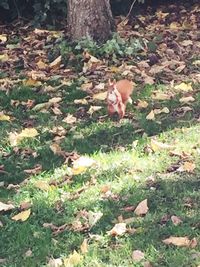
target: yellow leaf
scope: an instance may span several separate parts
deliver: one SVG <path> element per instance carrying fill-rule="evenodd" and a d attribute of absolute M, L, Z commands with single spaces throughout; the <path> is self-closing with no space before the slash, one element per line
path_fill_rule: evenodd
<path fill-rule="evenodd" d="M 95 100 L 99 100 L 104 101 L 107 97 L 107 92 L 103 92 L 95 94 L 93 96 L 94 101 Z"/>
<path fill-rule="evenodd" d="M 172 95 L 160 92 L 154 92 L 152 96 L 152 99 L 157 100 L 170 100 L 172 97 Z"/>
<path fill-rule="evenodd" d="M 82 259 L 83 261 L 83 256 L 78 253 L 75 250 L 72 255 L 71 253 L 68 258 L 63 259 L 64 265 L 64 267 L 72 267 L 76 266 L 81 263 Z"/>
<path fill-rule="evenodd" d="M 191 83 L 186 84 L 186 83 L 183 82 L 178 85 L 174 86 L 175 90 L 180 91 L 189 92 L 187 91 L 192 91 L 193 89 Z"/>
<path fill-rule="evenodd" d="M 163 240 L 163 244 L 164 243 L 168 245 L 172 244 L 179 247 L 184 247 L 182 246 L 188 247 L 190 246 L 190 242 L 191 242 L 187 236 L 185 237 L 179 237 L 171 236 L 168 238 Z"/>
<path fill-rule="evenodd" d="M 187 96 L 189 97 L 183 97 L 179 99 L 180 104 L 181 103 L 186 103 L 193 102 L 196 100 L 191 96 Z"/>
<path fill-rule="evenodd" d="M 181 25 L 180 24 L 176 22 L 172 22 L 169 27 L 171 30 L 177 30 L 181 28 Z"/>
<path fill-rule="evenodd" d="M 10 116 L 6 115 L 2 113 L 0 113 L 0 121 L 10 121 Z"/>
<path fill-rule="evenodd" d="M 73 167 L 71 170 L 72 170 L 72 174 L 74 175 L 78 175 L 85 172 L 87 169 L 86 167 L 80 166 L 76 168 Z"/>
<path fill-rule="evenodd" d="M 36 87 L 41 85 L 41 82 L 31 78 L 29 78 L 29 79 L 24 81 L 23 84 L 26 86 L 36 86 Z"/>
<path fill-rule="evenodd" d="M 165 144 L 166 143 L 159 142 L 154 139 L 151 139 L 151 143 L 150 145 L 152 150 L 155 152 L 163 150 L 167 150 L 175 148 L 171 145 Z"/>
<path fill-rule="evenodd" d="M 118 73 L 120 71 L 118 67 L 114 66 L 113 65 L 110 69 L 110 71 L 114 73 Z"/>
<path fill-rule="evenodd" d="M 108 233 L 109 235 L 116 236 L 120 236 L 124 234 L 127 230 L 126 225 L 126 223 L 119 223 L 115 225 Z"/>
<path fill-rule="evenodd" d="M 42 70 L 46 69 L 47 65 L 46 63 L 45 63 L 40 59 L 36 64 L 40 70 Z"/>
<path fill-rule="evenodd" d="M 87 239 L 84 239 L 83 243 L 81 244 L 80 249 L 83 254 L 86 254 L 88 251 L 88 246 Z"/>
<path fill-rule="evenodd" d="M 0 202 L 0 211 L 5 211 L 13 209 L 15 207 L 11 204 L 6 204 L 2 202 Z"/>
<path fill-rule="evenodd" d="M 88 102 L 85 98 L 83 99 L 75 99 L 74 102 L 76 104 L 87 105 L 88 103 Z"/>
<path fill-rule="evenodd" d="M 195 60 L 192 64 L 196 66 L 200 66 L 200 60 Z"/>
<path fill-rule="evenodd" d="M 54 104 L 58 103 L 63 99 L 60 97 L 54 97 L 48 100 L 50 101 L 47 102 Z"/>
<path fill-rule="evenodd" d="M 55 70 L 56 69 L 58 69 L 60 67 L 62 58 L 61 56 L 58 56 L 54 61 L 49 64 L 49 67 Z"/>
<path fill-rule="evenodd" d="M 177 226 L 178 225 L 183 222 L 182 221 L 179 217 L 173 215 L 172 217 L 171 215 L 171 219 L 173 223 L 173 224 Z"/>
<path fill-rule="evenodd" d="M 142 201 L 138 204 L 138 205 L 134 211 L 135 214 L 139 216 L 144 215 L 148 212 L 149 209 L 147 205 L 147 199 L 146 199 Z"/>
<path fill-rule="evenodd" d="M 50 187 L 48 183 L 46 181 L 40 180 L 36 182 L 35 181 L 34 185 L 37 189 L 38 188 L 43 191 L 48 191 Z"/>
<path fill-rule="evenodd" d="M 0 56 L 0 62 L 6 62 L 10 59 L 9 58 L 8 54 L 3 54 L 1 55 Z"/>
<path fill-rule="evenodd" d="M 2 44 L 6 42 L 7 40 L 7 35 L 3 34 L 1 35 L 0 36 L 0 44 Z"/>
<path fill-rule="evenodd" d="M 87 168 L 93 166 L 96 162 L 91 158 L 84 156 L 79 157 L 77 160 L 76 159 L 73 163 L 73 166 L 74 168 L 83 167 Z"/>
<path fill-rule="evenodd" d="M 18 136 L 18 137 L 23 138 L 31 138 L 35 137 L 39 135 L 38 131 L 34 128 L 26 128 L 22 130 L 22 131 Z"/>
<path fill-rule="evenodd" d="M 58 144 L 54 143 L 51 145 L 50 144 L 50 148 L 55 155 L 61 155 L 62 154 L 62 150 L 60 146 Z"/>
<path fill-rule="evenodd" d="M 146 117 L 147 120 L 155 120 L 155 115 L 153 109 Z"/>
<path fill-rule="evenodd" d="M 138 101 L 137 108 L 142 109 L 144 109 L 148 107 L 148 102 L 140 100 L 139 98 Z"/>
<path fill-rule="evenodd" d="M 196 167 L 195 163 L 189 162 L 184 162 L 177 170 L 177 171 L 182 172 L 189 172 L 189 173 L 193 172 Z"/>
<path fill-rule="evenodd" d="M 23 211 L 12 217 L 12 220 L 19 221 L 19 220 L 24 221 L 26 221 L 29 217 L 31 213 L 31 209 L 29 209 L 24 211 Z"/>

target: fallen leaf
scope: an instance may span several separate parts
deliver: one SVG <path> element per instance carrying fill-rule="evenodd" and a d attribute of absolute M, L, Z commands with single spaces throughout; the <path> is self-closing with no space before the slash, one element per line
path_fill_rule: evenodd
<path fill-rule="evenodd" d="M 93 96 L 94 101 L 95 100 L 99 100 L 104 101 L 107 97 L 107 92 L 103 92 L 95 94 Z"/>
<path fill-rule="evenodd" d="M 170 29 L 173 30 L 178 30 L 182 27 L 181 26 L 178 22 L 172 22 L 169 26 Z"/>
<path fill-rule="evenodd" d="M 88 103 L 88 102 L 85 98 L 83 99 L 75 99 L 74 102 L 76 104 L 87 105 Z"/>
<path fill-rule="evenodd" d="M 193 89 L 191 83 L 186 84 L 186 83 L 183 82 L 179 84 L 175 86 L 174 85 L 174 89 L 178 91 L 182 91 L 186 92 L 194 90 Z"/>
<path fill-rule="evenodd" d="M 32 205 L 31 202 L 28 202 L 24 201 L 20 203 L 20 210 L 25 210 L 29 209 Z"/>
<path fill-rule="evenodd" d="M 96 161 L 93 159 L 89 157 L 85 156 L 82 156 L 80 157 L 76 160 L 73 162 L 73 168 L 84 167 L 88 168 L 89 167 L 93 167 L 91 166 L 95 165 Z"/>
<path fill-rule="evenodd" d="M 170 112 L 168 108 L 166 107 L 162 108 L 164 109 L 154 109 L 153 111 L 155 115 L 159 114 L 164 113 L 168 114 Z"/>
<path fill-rule="evenodd" d="M 193 45 L 193 41 L 191 40 L 185 40 L 181 42 L 181 45 L 186 47 L 190 45 Z"/>
<path fill-rule="evenodd" d="M 186 103 L 193 102 L 196 100 L 191 96 L 187 96 L 189 97 L 183 97 L 179 99 L 180 104 L 181 103 Z"/>
<path fill-rule="evenodd" d="M 101 212 L 95 212 L 89 211 L 88 214 L 88 221 L 91 229 L 97 222 L 98 222 L 103 215 L 103 213 Z"/>
<path fill-rule="evenodd" d="M 163 150 L 169 150 L 174 148 L 174 146 L 170 145 L 160 142 L 159 142 L 156 140 L 152 138 L 151 140 L 151 144 L 150 145 L 151 149 L 155 152 Z"/>
<path fill-rule="evenodd" d="M 174 225 L 176 226 L 180 224 L 181 222 L 182 224 L 182 220 L 178 217 L 173 215 L 172 217 L 171 215 L 171 219 Z"/>
<path fill-rule="evenodd" d="M 46 63 L 45 63 L 40 59 L 36 64 L 40 70 L 42 70 L 46 69 L 47 65 Z"/>
<path fill-rule="evenodd" d="M 51 102 L 43 102 L 45 103 L 40 103 L 36 105 L 31 109 L 34 111 L 40 111 L 44 109 L 47 109 L 52 105 Z"/>
<path fill-rule="evenodd" d="M 173 97 L 172 96 L 171 94 L 168 94 L 160 92 L 154 92 L 151 97 L 153 98 L 151 99 L 158 100 L 169 100 Z"/>
<path fill-rule="evenodd" d="M 60 144 L 54 143 L 51 145 L 50 144 L 50 148 L 55 155 L 63 155 L 63 152 L 60 146 L 58 145 Z"/>
<path fill-rule="evenodd" d="M 22 221 L 24 222 L 25 221 L 28 219 L 31 213 L 31 209 L 30 209 L 23 211 L 12 217 L 12 220 L 17 221 L 21 220 Z"/>
<path fill-rule="evenodd" d="M 26 169 L 23 171 L 27 174 L 34 175 L 40 173 L 42 170 L 42 165 L 38 164 L 37 164 L 33 167 L 35 168 L 30 169 Z"/>
<path fill-rule="evenodd" d="M 180 247 L 190 247 L 191 243 L 191 239 L 190 241 L 189 238 L 187 236 L 183 237 L 179 237 L 171 236 L 169 238 L 162 240 L 162 242 L 168 245 L 172 244 L 173 245 Z"/>
<path fill-rule="evenodd" d="M 65 117 L 62 121 L 68 124 L 74 124 L 77 120 L 78 119 L 71 114 L 68 114 L 67 117 Z"/>
<path fill-rule="evenodd" d="M 9 59 L 9 57 L 7 53 L 5 54 L 0 55 L 0 62 L 7 62 Z"/>
<path fill-rule="evenodd" d="M 155 120 L 155 115 L 153 109 L 146 117 L 147 120 Z"/>
<path fill-rule="evenodd" d="M 0 113 L 0 121 L 10 121 L 10 116 L 6 115 L 1 112 Z"/>
<path fill-rule="evenodd" d="M 84 91 L 87 91 L 92 89 L 93 87 L 93 83 L 91 82 L 87 82 L 89 83 L 85 83 L 81 85 L 81 89 Z"/>
<path fill-rule="evenodd" d="M 59 68 L 60 67 L 62 58 L 61 55 L 57 57 L 54 61 L 49 64 L 49 66 L 50 68 L 55 70 Z"/>
<path fill-rule="evenodd" d="M 58 258 L 56 259 L 50 259 L 47 265 L 49 267 L 58 267 L 63 266 L 63 264 L 62 259 Z"/>
<path fill-rule="evenodd" d="M 40 180 L 38 182 L 37 180 L 34 184 L 35 187 L 38 188 L 43 191 L 48 191 L 50 187 L 48 183 L 46 181 Z"/>
<path fill-rule="evenodd" d="M 140 100 L 139 98 L 138 101 L 137 108 L 140 109 L 144 109 L 148 107 L 148 102 Z"/>
<path fill-rule="evenodd" d="M 57 107 L 53 107 L 51 108 L 54 114 L 57 115 L 62 115 L 63 114 L 59 108 Z"/>
<path fill-rule="evenodd" d="M 7 40 L 7 35 L 5 34 L 1 34 L 0 37 L 0 44 L 2 44 L 6 42 Z"/>
<path fill-rule="evenodd" d="M 92 115 L 93 113 L 100 110 L 101 109 L 103 108 L 100 106 L 91 106 L 88 111 L 88 114 Z"/>
<path fill-rule="evenodd" d="M 62 98 L 60 97 L 54 97 L 50 99 L 49 100 L 48 102 L 52 104 L 55 104 L 60 102 L 61 100 L 62 102 Z"/>
<path fill-rule="evenodd" d="M 30 249 L 25 252 L 25 257 L 31 257 L 32 255 L 32 251 Z"/>
<path fill-rule="evenodd" d="M 14 205 L 10 204 L 6 204 L 2 202 L 0 202 L 0 211 L 6 211 L 10 210 L 14 208 Z"/>
<path fill-rule="evenodd" d="M 0 264 L 4 263 L 8 260 L 7 259 L 3 258 L 0 258 Z"/>
<path fill-rule="evenodd" d="M 182 172 L 187 172 L 192 173 L 196 167 L 195 163 L 190 162 L 186 161 L 188 162 L 184 162 L 177 170 L 177 171 Z"/>
<path fill-rule="evenodd" d="M 68 258 L 63 259 L 64 265 L 64 267 L 72 267 L 76 266 L 81 263 L 82 259 L 83 261 L 83 256 L 78 253 L 75 250 L 72 255 L 71 253 Z"/>
<path fill-rule="evenodd" d="M 146 199 L 142 201 L 138 204 L 138 205 L 134 211 L 135 214 L 139 216 L 144 215 L 148 212 L 149 209 L 147 205 L 147 199 Z"/>
<path fill-rule="evenodd" d="M 81 244 L 80 249 L 83 254 L 86 254 L 88 251 L 88 244 L 87 239 L 84 239 L 83 243 Z"/>
<path fill-rule="evenodd" d="M 120 236 L 124 234 L 127 230 L 126 225 L 126 223 L 119 223 L 117 224 L 109 231 L 108 232 L 109 235 L 114 236 Z"/>
<path fill-rule="evenodd" d="M 134 250 L 132 254 L 132 258 L 134 262 L 140 262 L 143 258 L 144 260 L 145 255 L 142 251 L 138 250 Z"/>
<path fill-rule="evenodd" d="M 80 166 L 75 168 L 74 166 L 71 170 L 73 175 L 78 175 L 84 173 L 87 169 L 87 168 L 83 166 Z"/>
<path fill-rule="evenodd" d="M 31 78 L 30 78 L 26 80 L 25 79 L 23 83 L 25 86 L 36 87 L 41 85 L 41 82 L 35 79 Z"/>

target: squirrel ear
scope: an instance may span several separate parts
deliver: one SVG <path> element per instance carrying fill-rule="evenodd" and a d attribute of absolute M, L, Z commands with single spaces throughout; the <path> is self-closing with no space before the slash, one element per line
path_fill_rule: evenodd
<path fill-rule="evenodd" d="M 112 86 L 116 84 L 116 80 L 114 79 L 111 81 L 110 77 L 108 81 L 109 86 Z"/>

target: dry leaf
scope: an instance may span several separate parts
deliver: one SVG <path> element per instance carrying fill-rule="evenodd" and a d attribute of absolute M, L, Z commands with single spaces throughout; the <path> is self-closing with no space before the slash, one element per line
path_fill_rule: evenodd
<path fill-rule="evenodd" d="M 119 223 L 117 224 L 109 231 L 108 232 L 109 235 L 116 236 L 120 236 L 124 234 L 127 230 L 126 225 L 126 223 Z"/>
<path fill-rule="evenodd" d="M 23 83 L 25 86 L 36 87 L 41 85 L 41 82 L 35 79 L 31 78 L 30 78 L 26 80 L 25 79 Z"/>
<path fill-rule="evenodd" d="M 62 115 L 62 114 L 61 110 L 57 107 L 53 107 L 51 108 L 54 114 L 57 115 Z"/>
<path fill-rule="evenodd" d="M 172 217 L 171 215 L 171 219 L 174 225 L 176 226 L 180 224 L 181 222 L 182 224 L 182 220 L 178 217 L 173 215 Z"/>
<path fill-rule="evenodd" d="M 178 90 L 176 91 L 181 91 L 186 92 L 194 90 L 193 89 L 191 83 L 186 84 L 186 83 L 183 82 L 178 85 L 174 86 L 174 89 Z"/>
<path fill-rule="evenodd" d="M 99 100 L 104 101 L 107 97 L 107 92 L 103 92 L 95 94 L 93 96 L 94 101 L 95 100 Z"/>
<path fill-rule="evenodd" d="M 80 157 L 76 160 L 73 162 L 73 168 L 84 167 L 85 167 L 87 168 L 92 166 L 97 162 L 91 158 L 90 158 L 86 156 L 82 156 Z"/>
<path fill-rule="evenodd" d="M 38 182 L 37 180 L 34 184 L 35 187 L 38 188 L 43 191 L 48 191 L 50 187 L 48 183 L 46 181 L 40 180 Z"/>
<path fill-rule="evenodd" d="M 132 254 L 132 258 L 134 262 L 138 262 L 142 260 L 143 259 L 144 259 L 145 254 L 143 252 L 139 250 L 134 250 Z"/>
<path fill-rule="evenodd" d="M 88 221 L 91 229 L 97 222 L 98 222 L 103 215 L 103 213 L 101 212 L 95 212 L 89 211 L 88 214 Z"/>
<path fill-rule="evenodd" d="M 42 70 L 46 69 L 47 65 L 46 63 L 45 63 L 40 59 L 36 64 L 40 70 Z"/>
<path fill-rule="evenodd" d="M 179 99 L 180 104 L 181 103 L 186 103 L 193 102 L 196 100 L 191 96 L 187 96 L 189 97 L 183 97 Z"/>
<path fill-rule="evenodd" d="M 0 113 L 0 121 L 10 121 L 10 116 L 6 115 L 1 112 Z"/>
<path fill-rule="evenodd" d="M 14 208 L 14 205 L 10 204 L 6 204 L 2 202 L 0 202 L 0 211 L 6 211 L 10 210 Z"/>
<path fill-rule="evenodd" d="M 139 216 L 144 215 L 148 212 L 149 209 L 147 205 L 147 199 L 146 199 L 142 201 L 138 204 L 138 205 L 134 211 L 135 214 Z"/>
<path fill-rule="evenodd" d="M 63 259 L 64 265 L 64 267 L 72 267 L 76 266 L 81 263 L 82 259 L 83 261 L 83 256 L 78 253 L 75 250 L 72 255 L 71 253 L 68 258 Z"/>
<path fill-rule="evenodd" d="M 91 106 L 88 111 L 87 113 L 91 115 L 95 112 L 100 110 L 101 109 L 103 108 L 100 106 Z"/>
<path fill-rule="evenodd" d="M 93 83 L 91 82 L 87 83 L 85 83 L 81 85 L 81 89 L 84 91 L 87 91 L 92 89 L 93 87 Z"/>
<path fill-rule="evenodd" d="M 49 67 L 55 70 L 56 69 L 58 69 L 60 67 L 62 58 L 61 55 L 57 57 L 54 61 L 49 64 Z"/>
<path fill-rule="evenodd" d="M 153 109 L 146 117 L 147 120 L 155 120 L 155 115 Z"/>
<path fill-rule="evenodd" d="M 178 22 L 172 22 L 169 26 L 170 29 L 173 30 L 178 30 L 182 27 L 181 26 Z"/>
<path fill-rule="evenodd" d="M 50 259 L 47 265 L 49 267 L 58 267 L 63 266 L 63 264 L 62 259 L 58 258 L 56 259 Z"/>
<path fill-rule="evenodd" d="M 23 130 L 22 131 L 18 136 L 18 137 L 23 138 L 32 138 L 37 136 L 38 135 L 39 135 L 38 131 L 34 128 L 26 128 Z"/>
<path fill-rule="evenodd" d="M 138 100 L 137 108 L 140 109 L 144 109 L 148 107 L 148 103 L 145 101 L 143 101 L 139 99 Z"/>
<path fill-rule="evenodd" d="M 31 213 L 31 209 L 29 209 L 24 211 L 23 211 L 12 217 L 12 220 L 19 221 L 20 220 L 24 222 L 25 221 L 28 219 Z"/>
<path fill-rule="evenodd" d="M 63 100 L 62 99 L 61 97 L 54 97 L 48 100 L 50 101 L 47 102 L 54 104 L 58 103 Z"/>
<path fill-rule="evenodd" d="M 88 103 L 88 102 L 85 98 L 83 99 L 75 99 L 74 102 L 76 104 L 87 105 Z"/>
<path fill-rule="evenodd" d="M 1 34 L 0 37 L 0 44 L 2 44 L 6 42 L 7 40 L 7 35 L 5 34 Z"/>
<path fill-rule="evenodd" d="M 179 237 L 171 236 L 168 238 L 163 240 L 163 244 L 164 243 L 168 245 L 172 244 L 173 245 L 180 247 L 190 247 L 191 242 L 187 236 L 185 237 Z"/>
<path fill-rule="evenodd" d="M 30 249 L 26 251 L 25 256 L 26 257 L 31 257 L 32 255 L 32 251 Z"/>
<path fill-rule="evenodd" d="M 78 175 L 84 173 L 87 169 L 87 168 L 83 166 L 80 166 L 75 168 L 74 166 L 71 170 L 72 174 L 74 175 Z"/>
<path fill-rule="evenodd" d="M 155 109 L 153 110 L 154 114 L 157 114 L 155 115 L 159 114 L 164 113 L 168 114 L 170 112 L 168 108 L 166 107 L 162 108 L 164 109 Z"/>
<path fill-rule="evenodd" d="M 61 148 L 58 144 L 54 143 L 51 145 L 50 144 L 50 148 L 55 155 L 62 155 L 63 153 L 62 149 Z"/>
<path fill-rule="evenodd" d="M 28 174 L 33 175 L 40 173 L 42 170 L 42 165 L 38 164 L 37 164 L 33 167 L 35 168 L 29 169 L 25 169 L 24 172 Z"/>
<path fill-rule="evenodd" d="M 152 95 L 152 99 L 157 100 L 170 100 L 172 97 L 172 95 L 160 92 L 154 92 Z"/>
<path fill-rule="evenodd" d="M 189 162 L 184 162 L 177 170 L 177 171 L 182 172 L 187 172 L 192 173 L 196 167 L 195 163 Z"/>
<path fill-rule="evenodd" d="M 87 239 L 84 239 L 83 243 L 81 244 L 80 249 L 83 254 L 86 254 L 88 251 L 88 244 Z"/>
<path fill-rule="evenodd" d="M 68 124 L 74 124 L 77 120 L 78 119 L 71 114 L 68 114 L 67 117 L 65 117 L 62 121 Z"/>
<path fill-rule="evenodd" d="M 155 139 L 151 139 L 151 143 L 150 145 L 152 150 L 155 152 L 163 150 L 167 150 L 175 148 L 171 145 L 170 145 L 156 141 Z"/>
<path fill-rule="evenodd" d="M 34 111 L 40 111 L 44 109 L 48 109 L 51 105 L 51 103 L 49 102 L 43 102 L 45 103 L 40 103 L 36 105 L 31 109 Z"/>

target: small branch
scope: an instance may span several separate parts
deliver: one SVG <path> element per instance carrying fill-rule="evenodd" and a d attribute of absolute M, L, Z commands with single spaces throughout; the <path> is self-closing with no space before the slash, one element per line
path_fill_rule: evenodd
<path fill-rule="evenodd" d="M 130 8 L 128 13 L 124 20 L 121 22 L 124 22 L 130 15 L 132 11 L 133 7 L 137 0 L 133 0 L 133 1 Z"/>

